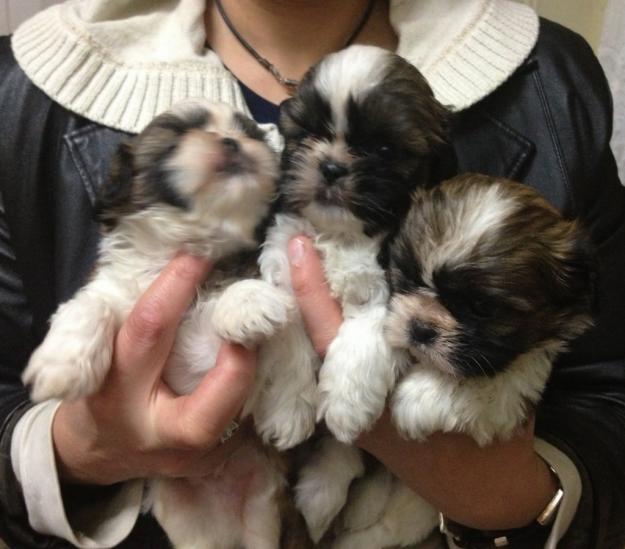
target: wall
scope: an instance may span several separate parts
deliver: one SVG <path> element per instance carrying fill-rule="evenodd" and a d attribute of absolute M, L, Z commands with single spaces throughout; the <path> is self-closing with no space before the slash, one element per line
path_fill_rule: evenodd
<path fill-rule="evenodd" d="M 604 14 L 608 0 L 520 0 L 535 8 L 540 15 L 560 23 L 570 28 L 583 35 L 596 51 L 599 47 L 603 26 Z"/>
<path fill-rule="evenodd" d="M 41 9 L 58 2 L 60 0 L 0 0 L 0 35 L 10 34 L 20 23 Z"/>

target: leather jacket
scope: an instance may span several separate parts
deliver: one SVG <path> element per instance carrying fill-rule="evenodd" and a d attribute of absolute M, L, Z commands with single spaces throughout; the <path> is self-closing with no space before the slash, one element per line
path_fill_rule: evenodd
<path fill-rule="evenodd" d="M 568 548 L 622 549 L 625 542 L 625 320 L 625 189 L 619 183 L 617 169 L 609 147 L 613 108 L 607 82 L 590 48 L 580 37 L 553 23 L 542 21 L 538 43 L 530 56 L 506 82 L 482 101 L 457 115 L 452 137 L 461 170 L 506 176 L 535 187 L 567 216 L 579 218 L 588 230 L 596 247 L 599 269 L 597 326 L 576 341 L 557 364 L 537 413 L 537 434 L 569 455 L 582 476 L 583 495 L 574 521 L 560 547 Z M 55 103 L 32 84 L 14 61 L 8 38 L 0 38 L 0 348 L 0 536 L 12 547 L 65 547 L 68 543 L 36 534 L 29 528 L 20 489 L 12 471 L 9 452 L 12 429 L 30 403 L 19 376 L 31 351 L 46 333 L 48 319 L 59 302 L 68 299 L 85 280 L 95 260 L 99 229 L 90 216 L 96 189 L 106 176 L 109 157 L 125 134 L 84 119 Z M 143 516 L 123 547 L 167 546 L 164 539 Z M 80 497 L 97 497 L 102 488 L 80 491 Z"/>

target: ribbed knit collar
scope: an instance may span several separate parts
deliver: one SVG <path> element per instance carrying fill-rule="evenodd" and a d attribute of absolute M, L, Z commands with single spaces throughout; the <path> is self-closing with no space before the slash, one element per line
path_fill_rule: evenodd
<path fill-rule="evenodd" d="M 204 0 L 72 0 L 44 10 L 20 26 L 13 36 L 12 45 L 18 63 L 32 81 L 48 95 L 66 108 L 91 120 L 110 127 L 137 133 L 156 115 L 178 100 L 200 96 L 210 100 L 226 102 L 244 111 L 248 111 L 236 79 L 223 66 L 215 54 L 204 49 L 205 35 L 203 22 Z M 462 110 L 477 102 L 502 84 L 525 59 L 535 44 L 538 33 L 538 18 L 531 8 L 510 0 L 391 0 L 390 20 L 399 37 L 398 53 L 422 70 L 440 101 L 455 110 Z"/>

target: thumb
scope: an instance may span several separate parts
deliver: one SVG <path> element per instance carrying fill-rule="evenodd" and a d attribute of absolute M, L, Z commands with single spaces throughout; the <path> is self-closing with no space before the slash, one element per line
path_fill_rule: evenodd
<path fill-rule="evenodd" d="M 179 323 L 190 304 L 196 296 L 198 286 L 205 278 L 210 268 L 209 263 L 204 259 L 184 254 L 178 254 L 163 270 L 146 291 L 139 299 L 118 333 L 115 349 L 115 363 L 119 371 L 137 383 L 139 378 L 148 378 L 154 381 L 160 377 L 161 369 L 171 349 Z"/>
<path fill-rule="evenodd" d="M 335 337 L 342 322 L 342 312 L 339 304 L 332 296 L 326 280 L 321 260 L 310 239 L 302 236 L 294 237 L 289 243 L 288 248 L 292 286 L 309 336 L 315 349 L 320 356 L 324 356 L 328 346 Z"/>

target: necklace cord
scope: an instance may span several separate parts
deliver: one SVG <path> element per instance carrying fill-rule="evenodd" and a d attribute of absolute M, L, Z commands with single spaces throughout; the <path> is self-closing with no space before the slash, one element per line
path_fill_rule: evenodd
<path fill-rule="evenodd" d="M 268 60 L 260 55 L 243 37 L 234 26 L 227 14 L 222 4 L 221 0 L 214 0 L 217 9 L 225 24 L 237 40 L 254 58 L 258 63 L 271 73 L 274 78 L 292 94 L 299 84 L 299 80 L 291 79 L 284 77 L 275 66 Z M 345 48 L 352 44 L 367 23 L 373 10 L 375 4 L 375 0 L 369 0 L 367 5 L 357 24 L 344 43 L 341 49 Z"/>

